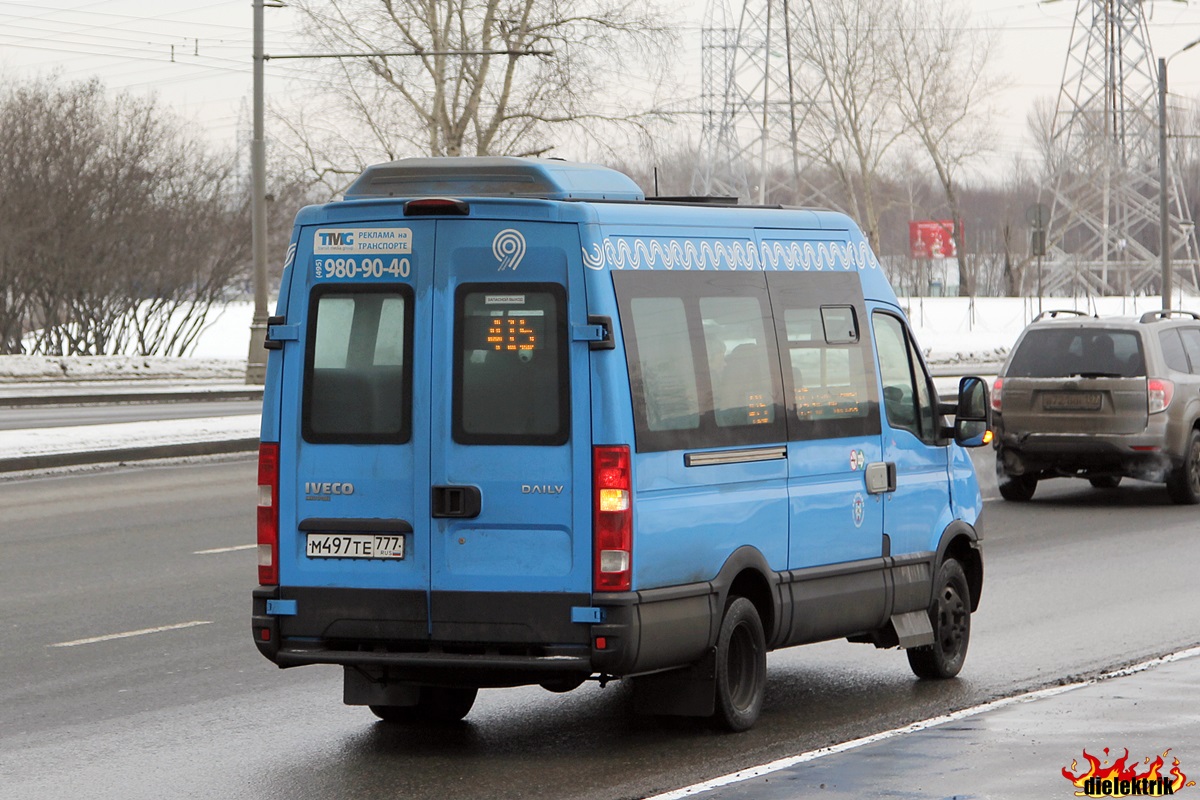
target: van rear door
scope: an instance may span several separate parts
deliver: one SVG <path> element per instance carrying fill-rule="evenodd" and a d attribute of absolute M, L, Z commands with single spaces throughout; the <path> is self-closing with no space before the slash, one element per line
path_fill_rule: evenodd
<path fill-rule="evenodd" d="M 295 343 L 284 342 L 280 434 L 280 598 L 295 603 L 293 613 L 280 617 L 281 635 L 296 640 L 425 639 L 428 635 L 427 591 L 428 583 L 428 404 L 418 397 L 428 390 L 430 313 L 418 299 L 428 297 L 432 278 L 434 222 L 385 221 L 305 226 L 299 235 L 288 319 Z"/>
<path fill-rule="evenodd" d="M 477 219 L 437 221 L 431 332 L 431 371 L 428 377 L 430 509 L 428 550 L 431 636 L 437 642 L 586 642 L 587 627 L 571 622 L 571 607 L 591 605 L 590 472 L 587 342 L 573 342 L 571 320 L 586 321 L 579 234 L 576 225 Z"/>

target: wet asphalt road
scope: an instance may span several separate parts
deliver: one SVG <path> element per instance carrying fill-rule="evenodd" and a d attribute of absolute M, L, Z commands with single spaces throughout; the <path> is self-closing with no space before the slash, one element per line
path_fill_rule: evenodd
<path fill-rule="evenodd" d="M 981 471 L 986 500 L 985 588 L 963 676 L 947 683 L 917 683 L 901 653 L 836 642 L 772 653 L 768 662 L 770 683 L 763 718 L 753 731 L 733 736 L 716 733 L 697 720 L 638 718 L 620 684 L 556 695 L 537 689 L 484 690 L 465 724 L 442 730 L 399 730 L 375 722 L 367 710 L 340 705 L 341 675 L 335 667 L 280 671 L 259 656 L 249 638 L 249 592 L 254 580 L 254 552 L 243 548 L 253 537 L 254 465 L 249 459 L 224 462 L 111 470 L 70 476 L 0 482 L 0 787 L 6 800 L 57 798 L 439 798 L 638 798 L 739 769 L 1200 643 L 1200 538 L 1196 534 L 1197 509 L 1170 506 L 1162 487 L 1134 483 L 1115 491 L 1097 491 L 1084 482 L 1057 481 L 1042 485 L 1034 502 L 1020 507 L 999 501 L 989 469 Z M 96 641 L 94 637 L 157 628 L 155 633 Z"/>

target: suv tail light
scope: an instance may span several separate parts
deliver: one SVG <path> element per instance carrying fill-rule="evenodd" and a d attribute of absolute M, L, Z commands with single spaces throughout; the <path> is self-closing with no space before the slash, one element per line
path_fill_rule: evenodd
<path fill-rule="evenodd" d="M 627 591 L 631 590 L 632 560 L 632 497 L 630 449 L 628 445 L 598 446 L 593 448 L 593 503 L 594 591 Z"/>
<path fill-rule="evenodd" d="M 279 521 L 278 501 L 279 497 L 279 443 L 260 443 L 258 466 L 257 546 L 258 558 L 258 580 L 260 585 L 278 585 Z"/>
<path fill-rule="evenodd" d="M 997 377 L 994 382 L 991 397 L 991 406 L 994 411 L 999 412 L 1001 411 L 1001 402 L 1003 381 L 1003 377 Z"/>
<path fill-rule="evenodd" d="M 1152 378 L 1147 380 L 1148 409 L 1151 414 L 1163 412 L 1168 408 L 1173 398 L 1174 390 L 1173 382 L 1162 379 Z"/>

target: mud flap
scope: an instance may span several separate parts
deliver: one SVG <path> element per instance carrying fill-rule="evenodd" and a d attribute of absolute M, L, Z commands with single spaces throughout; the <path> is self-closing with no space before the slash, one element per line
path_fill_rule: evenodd
<path fill-rule="evenodd" d="M 891 616 L 890 624 L 895 631 L 898 641 L 898 646 L 902 648 L 910 648 L 928 645 L 934 643 L 934 634 L 928 612 L 923 610 L 917 610 Z"/>
<path fill-rule="evenodd" d="M 375 676 L 358 667 L 346 666 L 344 670 L 344 690 L 343 703 L 349 705 L 416 706 L 420 697 L 420 687 L 412 684 L 388 682 L 385 676 Z"/>
<path fill-rule="evenodd" d="M 715 712 L 716 678 L 716 648 L 710 648 L 704 657 L 688 667 L 640 676 L 633 679 L 633 703 L 638 714 L 709 717 Z"/>

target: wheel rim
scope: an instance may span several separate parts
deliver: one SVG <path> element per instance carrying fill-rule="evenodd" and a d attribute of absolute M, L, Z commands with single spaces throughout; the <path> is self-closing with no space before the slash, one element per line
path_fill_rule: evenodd
<path fill-rule="evenodd" d="M 939 597 L 937 613 L 938 617 L 938 640 L 944 655 L 951 659 L 957 657 L 961 650 L 968 634 L 969 614 L 958 587 L 952 584 L 946 586 Z"/>
<path fill-rule="evenodd" d="M 730 638 L 728 647 L 727 670 L 729 686 L 729 696 L 732 703 L 738 710 L 744 710 L 750 707 L 754 700 L 757 680 L 756 659 L 757 649 L 754 642 L 754 638 L 746 624 L 740 624 L 734 630 Z"/>

